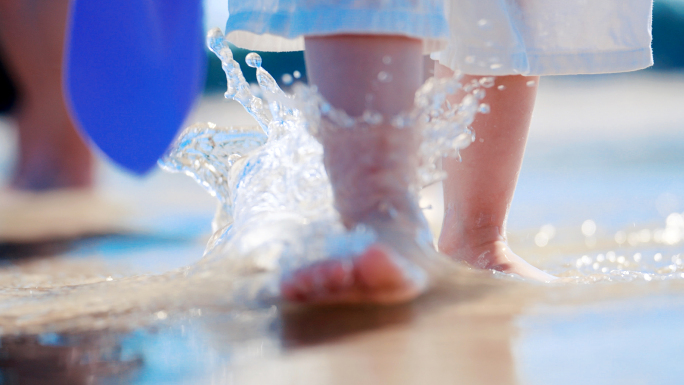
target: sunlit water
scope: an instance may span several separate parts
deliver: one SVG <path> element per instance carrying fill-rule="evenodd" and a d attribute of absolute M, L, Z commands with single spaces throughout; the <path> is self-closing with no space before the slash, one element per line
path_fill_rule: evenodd
<path fill-rule="evenodd" d="M 252 265 L 255 272 L 269 273 L 263 282 L 254 281 L 263 294 L 277 295 L 279 277 L 297 268 L 319 260 L 332 258 L 347 260 L 357 255 L 376 240 L 374 229 L 360 225 L 348 231 L 343 227 L 334 206 L 332 190 L 323 163 L 323 149 L 317 138 L 321 130 L 363 130 L 377 125 L 390 123 L 390 129 L 399 130 L 419 126 L 423 139 L 420 147 L 421 167 L 417 170 L 412 188 L 415 200 L 419 189 L 442 178 L 443 174 L 437 167 L 437 160 L 444 156 L 458 156 L 458 151 L 471 143 L 475 137 L 468 127 L 477 113 L 487 113 L 490 107 L 480 103 L 486 89 L 495 85 L 491 77 L 463 85 L 459 82 L 461 76 L 445 79 L 430 79 L 416 94 L 414 109 L 390 118 L 368 108 L 361 116 L 352 117 L 332 107 L 311 87 L 295 83 L 293 95 L 286 95 L 262 66 L 262 59 L 254 52 L 246 56 L 247 64 L 257 70 L 258 88 L 251 87 L 245 80 L 220 30 L 210 31 L 208 42 L 210 48 L 221 60 L 229 84 L 225 96 L 239 102 L 254 118 L 259 126 L 218 128 L 214 123 L 197 124 L 183 131 L 169 152 L 160 163 L 166 170 L 186 173 L 193 177 L 221 202 L 213 226 L 215 233 L 209 243 L 203 263 L 229 266 L 237 262 Z M 451 105 L 445 98 L 462 88 L 467 94 L 459 104 Z M 377 75 L 380 82 L 392 81 L 389 73 L 382 71 Z M 428 243 L 432 243 L 432 235 L 425 234 Z"/>
<path fill-rule="evenodd" d="M 0 276 L 1 290 L 0 325 L 4 334 L 73 330 L 122 329 L 179 319 L 198 317 L 202 309 L 258 306 L 268 308 L 277 298 L 278 278 L 292 269 L 322 258 L 349 258 L 374 241 L 374 233 L 365 227 L 346 231 L 339 223 L 326 173 L 321 160 L 322 148 L 315 136 L 317 122 L 326 118 L 347 129 L 358 124 L 377 124 L 383 117 L 369 111 L 360 117 L 350 117 L 332 108 L 310 88 L 294 86 L 295 95 L 286 95 L 262 67 L 258 56 L 249 56 L 250 65 L 257 68 L 260 88 L 250 87 L 244 80 L 220 34 L 213 30 L 209 44 L 222 60 L 229 80 L 228 97 L 241 103 L 257 122 L 256 126 L 220 127 L 210 123 L 199 123 L 183 131 L 162 163 L 165 169 L 189 173 L 220 202 L 214 224 L 214 235 L 207 246 L 204 260 L 194 265 L 161 274 L 135 276 L 81 261 L 43 268 L 32 263 L 19 268 L 6 268 Z M 581 234 L 562 255 L 544 259 L 546 249 L 556 246 L 566 229 L 545 225 L 523 244 L 521 255 L 541 255 L 539 266 L 563 278 L 570 288 L 576 283 L 680 280 L 684 269 L 679 249 L 684 235 L 684 222 L 680 213 L 674 211 L 659 225 L 601 233 L 601 226 L 587 222 L 581 224 Z M 391 120 L 396 128 L 418 122 L 423 125 L 425 140 L 421 152 L 425 166 L 418 172 L 416 189 L 442 177 L 434 162 L 443 155 L 453 155 L 472 141 L 473 134 L 468 127 L 476 113 L 487 113 L 488 107 L 479 103 L 485 92 L 502 92 L 486 77 L 476 84 L 461 85 L 455 78 L 441 81 L 431 80 L 418 92 L 416 109 Z M 462 87 L 470 94 L 459 106 L 447 106 L 443 97 Z M 193 248 L 198 260 L 202 251 Z"/>

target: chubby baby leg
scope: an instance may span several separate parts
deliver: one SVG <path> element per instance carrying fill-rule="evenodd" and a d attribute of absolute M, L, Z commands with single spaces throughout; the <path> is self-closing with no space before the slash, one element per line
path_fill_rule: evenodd
<path fill-rule="evenodd" d="M 462 161 L 455 159 L 444 159 L 443 166 L 448 175 L 444 185 L 445 215 L 439 243 L 439 250 L 455 259 L 464 261 L 475 267 L 494 269 L 542 281 L 548 281 L 556 279 L 529 264 L 510 250 L 507 244 L 505 230 L 507 214 L 513 197 L 522 161 L 537 89 L 538 77 L 503 76 L 496 78 L 496 86 L 488 90 L 484 102 L 491 106 L 491 114 L 478 115 L 473 124 L 477 140 L 462 152 Z M 452 76 L 454 72 L 438 63 L 435 76 L 445 77 Z M 457 94 L 452 97 L 459 101 L 462 96 Z M 463 81 L 467 82 L 473 77 L 466 76 Z"/>
<path fill-rule="evenodd" d="M 373 228 L 379 242 L 352 260 L 351 266 L 344 266 L 340 261 L 329 261 L 301 269 L 293 274 L 281 286 L 284 297 L 293 301 L 322 303 L 339 302 L 363 302 L 390 303 L 410 300 L 426 289 L 428 274 L 420 264 L 431 257 L 440 258 L 432 248 L 429 232 L 415 195 L 415 182 L 420 136 L 416 128 L 397 128 L 388 123 L 392 117 L 413 107 L 414 95 L 422 82 L 422 41 L 399 36 L 374 36 L 340 35 L 306 38 L 306 59 L 309 79 L 333 107 L 344 110 L 350 116 L 360 116 L 368 110 L 383 114 L 383 123 L 353 127 L 331 127 L 322 129 L 320 135 L 324 148 L 324 162 L 333 187 L 336 207 L 348 229 L 361 224 Z"/>

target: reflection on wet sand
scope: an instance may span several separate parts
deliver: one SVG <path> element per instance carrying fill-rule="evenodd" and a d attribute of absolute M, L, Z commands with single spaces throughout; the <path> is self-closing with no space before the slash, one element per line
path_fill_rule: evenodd
<path fill-rule="evenodd" d="M 39 336 L 11 337 L 3 337 L 0 352 L 0 378 L 2 384 L 53 385 L 74 385 L 100 383 L 101 380 L 114 377 L 123 382 L 128 379 L 142 366 L 142 358 L 136 357 L 129 359 L 123 358 L 117 336 L 104 333 L 86 333 L 78 335 L 47 336 L 52 338 L 47 341 Z"/>
<path fill-rule="evenodd" d="M 37 336 L 5 337 L 2 341 L 2 373 L 9 383 L 142 383 L 155 383 L 156 373 L 176 370 L 173 358 L 166 365 L 162 363 L 171 355 L 179 355 L 187 367 L 171 383 L 300 384 L 373 384 L 382 383 L 403 384 L 452 381 L 471 384 L 516 384 L 510 341 L 515 334 L 512 321 L 521 310 L 524 302 L 516 299 L 531 297 L 520 293 L 529 291 L 529 285 L 496 280 L 485 276 L 446 284 L 420 300 L 406 305 L 389 307 L 271 307 L 238 311 L 217 307 L 195 310 L 194 317 L 176 317 L 174 313 L 167 315 L 177 321 L 128 333 L 92 332 L 57 334 L 47 332 Z M 176 347 L 175 353 L 153 349 L 169 345 Z"/>
<path fill-rule="evenodd" d="M 289 365 L 297 366 L 301 373 L 319 372 L 318 378 L 299 375 L 297 382 L 310 384 L 321 383 L 355 383 L 362 384 L 383 383 L 402 384 L 425 383 L 514 384 L 516 380 L 510 346 L 514 332 L 511 320 L 522 309 L 521 301 L 506 301 L 505 291 L 517 291 L 516 284 L 489 285 L 485 283 L 471 288 L 467 285 L 442 288 L 415 303 L 395 308 L 337 309 L 333 311 L 307 310 L 285 321 L 284 342 L 295 336 L 293 343 L 300 344 L 290 352 Z M 246 384 L 267 380 L 276 383 L 290 383 L 286 380 L 276 380 L 283 366 L 275 363 L 269 366 L 272 377 L 265 378 L 262 373 L 245 369 L 239 372 Z M 316 365 L 326 365 L 325 373 L 316 370 Z"/>

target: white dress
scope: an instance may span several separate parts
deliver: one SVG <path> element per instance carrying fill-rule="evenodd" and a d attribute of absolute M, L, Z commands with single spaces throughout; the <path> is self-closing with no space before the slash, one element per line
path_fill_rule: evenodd
<path fill-rule="evenodd" d="M 249 49 L 267 51 L 290 51 L 304 49 L 303 36 L 341 34 L 384 34 L 403 35 L 423 39 L 426 53 L 450 68 L 474 75 L 549 75 L 606 73 L 632 71 L 652 65 L 651 38 L 651 18 L 652 0 L 291 0 L 229 0 L 229 17 L 226 27 L 227 38 L 238 46 Z"/>

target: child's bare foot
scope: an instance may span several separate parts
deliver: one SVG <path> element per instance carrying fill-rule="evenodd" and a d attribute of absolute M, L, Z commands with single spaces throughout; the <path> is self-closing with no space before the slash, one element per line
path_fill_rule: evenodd
<path fill-rule="evenodd" d="M 439 250 L 456 260 L 462 261 L 475 268 L 490 269 L 519 275 L 522 277 L 544 282 L 554 281 L 556 277 L 548 274 L 533 266 L 517 255 L 507 245 L 504 235 L 500 234 L 499 227 L 489 227 L 463 232 L 457 230 L 458 226 L 449 223 L 449 217 L 448 212 L 445 218 L 444 227 L 439 240 Z"/>
<path fill-rule="evenodd" d="M 324 130 L 322 140 L 327 149 L 324 157 L 329 176 L 333 185 L 336 205 L 344 224 L 350 228 L 362 224 L 374 230 L 377 235 L 377 243 L 349 261 L 329 260 L 299 269 L 281 283 L 281 291 L 284 298 L 293 302 L 316 304 L 349 303 L 364 303 L 387 304 L 404 302 L 414 299 L 427 289 L 432 271 L 431 265 L 444 259 L 431 246 L 432 240 L 427 224 L 417 204 L 417 199 L 411 191 L 412 177 L 417 166 L 416 143 L 415 133 L 409 129 L 398 130 L 392 127 L 380 125 L 358 129 Z"/>
<path fill-rule="evenodd" d="M 281 285 L 282 297 L 289 301 L 316 304 L 345 303 L 361 303 L 390 304 L 410 301 L 420 295 L 425 290 L 426 276 L 421 270 L 413 270 L 419 273 L 418 277 L 407 270 L 403 264 L 402 257 L 397 255 L 390 249 L 381 245 L 373 245 L 350 263 L 346 261 L 332 260 L 325 261 L 294 272 L 291 277 L 283 281 Z"/>
<path fill-rule="evenodd" d="M 477 116 L 472 125 L 478 139 L 462 152 L 462 161 L 448 158 L 443 160 L 443 167 L 449 176 L 444 182 L 444 191 L 446 212 L 439 242 L 440 251 L 457 260 L 464 261 L 474 267 L 498 270 L 545 282 L 556 279 L 534 267 L 512 252 L 505 242 L 505 224 L 521 166 L 535 98 L 538 78 L 519 76 L 504 76 L 495 78 L 496 87 L 488 89 L 483 102 L 491 105 L 491 113 Z M 444 66 L 436 65 L 436 77 L 451 77 L 454 73 Z M 464 84 L 481 77 L 475 76 L 466 76 L 461 80 Z M 452 101 L 457 102 L 463 97 L 462 93 L 454 96 Z"/>
<path fill-rule="evenodd" d="M 309 78 L 332 106 L 344 110 L 348 115 L 358 117 L 368 110 L 384 115 L 383 123 L 361 124 L 357 128 L 339 127 L 328 121 L 318 130 L 324 149 L 324 162 L 333 188 L 336 207 L 344 224 L 349 228 L 362 224 L 374 230 L 377 235 L 377 243 L 348 262 L 331 260 L 305 267 L 295 272 L 281 284 L 282 295 L 286 300 L 309 303 L 372 303 L 385 304 L 409 301 L 426 290 L 431 272 L 430 264 L 442 258 L 431 248 L 432 238 L 426 235 L 427 226 L 417 203 L 415 183 L 420 135 L 416 129 L 397 129 L 388 123 L 393 116 L 412 107 L 415 92 L 422 82 L 422 44 L 420 40 L 397 36 L 339 36 L 307 37 L 305 53 Z"/>

